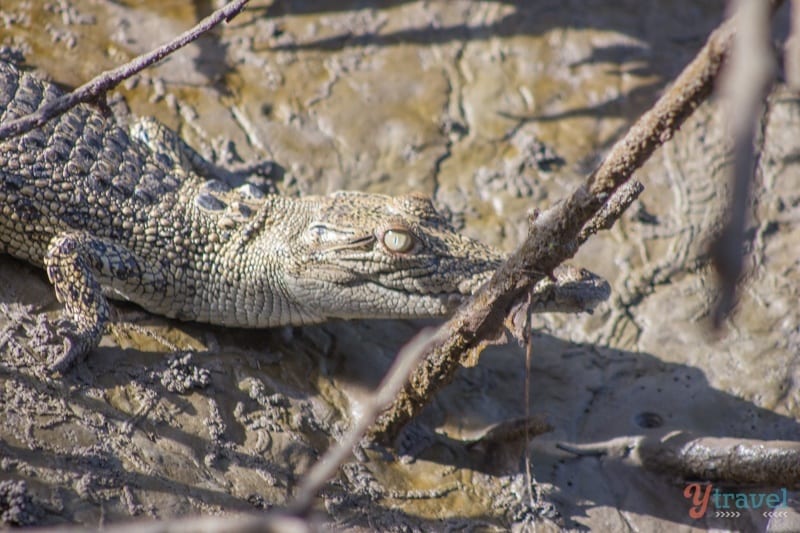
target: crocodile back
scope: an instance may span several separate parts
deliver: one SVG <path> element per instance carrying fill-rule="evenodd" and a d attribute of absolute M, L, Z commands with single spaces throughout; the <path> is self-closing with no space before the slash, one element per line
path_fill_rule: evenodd
<path fill-rule="evenodd" d="M 63 231 L 80 230 L 118 242 L 131 243 L 135 249 L 147 245 L 149 238 L 136 238 L 135 231 L 149 236 L 150 244 L 155 245 L 160 236 L 172 242 L 182 211 L 175 208 L 179 189 L 197 188 L 200 180 L 186 171 L 180 154 L 165 146 L 158 151 L 144 139 L 136 138 L 112 116 L 93 106 L 82 104 L 25 134 L 0 142 L 0 250 L 40 265 L 51 237 Z M 43 81 L 11 64 L 0 62 L 0 122 L 6 122 L 38 110 L 63 93 L 51 83 Z M 164 228 L 168 217 L 170 228 Z M 186 237 L 192 237 L 188 227 Z"/>

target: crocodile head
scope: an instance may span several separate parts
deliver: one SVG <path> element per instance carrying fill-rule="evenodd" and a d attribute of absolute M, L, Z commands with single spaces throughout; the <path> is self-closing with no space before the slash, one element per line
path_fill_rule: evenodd
<path fill-rule="evenodd" d="M 416 194 L 395 197 L 352 192 L 339 192 L 325 197 L 307 197 L 301 200 L 308 206 L 305 223 L 293 239 L 288 261 L 284 266 L 284 288 L 290 301 L 300 307 L 309 322 L 333 318 L 407 318 L 447 314 L 491 276 L 503 259 L 500 253 L 477 241 L 461 235 L 435 210 L 430 199 Z"/>

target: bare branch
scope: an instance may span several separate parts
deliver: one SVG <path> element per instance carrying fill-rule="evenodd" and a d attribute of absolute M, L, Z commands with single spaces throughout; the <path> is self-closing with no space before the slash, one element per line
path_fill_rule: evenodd
<path fill-rule="evenodd" d="M 220 516 L 197 516 L 181 517 L 164 520 L 138 520 L 133 522 L 107 525 L 103 527 L 103 531 L 114 533 L 181 533 L 192 532 L 215 533 L 308 533 L 319 530 L 306 521 L 274 511 L 269 513 L 257 513 Z M 59 528 L 64 533 L 75 533 L 87 531 L 87 526 L 71 528 Z"/>
<path fill-rule="evenodd" d="M 674 432 L 660 439 L 646 438 L 641 441 L 637 450 L 642 466 L 647 469 L 688 479 L 727 483 L 738 486 L 747 485 L 786 487 L 800 487 L 800 443 L 789 441 L 769 441 L 734 438 L 700 437 L 683 432 Z"/>
<path fill-rule="evenodd" d="M 249 0 L 234 0 L 202 20 L 197 25 L 156 49 L 136 57 L 131 61 L 119 67 L 101 74 L 69 93 L 63 95 L 42 106 L 35 112 L 0 125 L 0 141 L 16 135 L 20 135 L 40 126 L 78 104 L 95 100 L 101 95 L 112 89 L 123 81 L 195 40 L 223 21 L 229 21 L 244 9 Z"/>
<path fill-rule="evenodd" d="M 712 246 L 712 257 L 720 282 L 720 297 L 712 317 L 714 327 L 718 327 L 734 306 L 736 288 L 743 269 L 743 243 L 751 188 L 756 166 L 755 140 L 764 106 L 764 100 L 774 75 L 774 60 L 770 42 L 770 6 L 766 2 L 747 0 L 736 0 L 736 16 L 742 22 L 736 36 L 730 67 L 723 77 L 721 92 L 729 97 L 727 114 L 733 139 L 734 158 L 731 180 L 732 196 L 727 214 L 728 220 L 718 239 Z"/>
<path fill-rule="evenodd" d="M 416 367 L 435 341 L 440 340 L 441 329 L 434 334 L 434 329 L 427 329 L 422 331 L 401 349 L 387 373 L 376 390 L 370 402 L 364 405 L 361 415 L 346 434 L 324 454 L 303 477 L 293 502 L 288 505 L 291 512 L 298 515 L 304 515 L 309 511 L 315 496 L 325 483 L 335 475 L 338 469 L 347 459 L 381 411 L 388 406 L 406 382 L 413 369 Z"/>
<path fill-rule="evenodd" d="M 800 91 L 800 0 L 791 0 L 791 28 L 789 37 L 786 43 L 786 47 L 784 67 L 787 84 L 795 91 Z"/>
<path fill-rule="evenodd" d="M 644 190 L 644 186 L 641 182 L 634 180 L 625 183 L 618 189 L 607 203 L 605 203 L 596 216 L 591 219 L 582 229 L 578 237 L 578 243 L 581 244 L 591 236 L 602 230 L 610 229 L 613 225 L 627 209 L 639 196 Z"/>
<path fill-rule="evenodd" d="M 590 456 L 633 461 L 638 466 L 657 473 L 686 480 L 723 483 L 738 486 L 786 487 L 791 488 L 800 487 L 800 443 L 791 441 L 769 441 L 750 439 L 700 436 L 682 431 L 672 431 L 656 435 L 616 438 L 605 442 L 574 444 L 558 443 L 557 448 L 577 456 Z"/>

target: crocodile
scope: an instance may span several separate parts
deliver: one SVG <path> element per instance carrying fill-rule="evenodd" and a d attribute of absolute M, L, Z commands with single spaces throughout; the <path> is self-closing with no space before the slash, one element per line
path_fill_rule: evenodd
<path fill-rule="evenodd" d="M 213 166 L 183 141 L 178 134 L 151 119 L 124 120 L 83 103 L 30 132 L 0 142 L 0 251 L 44 268 L 64 311 L 56 325 L 59 355 L 50 367 L 60 372 L 95 348 L 113 315 L 108 298 L 133 302 L 151 313 L 182 320 L 249 328 L 313 324 L 331 319 L 412 318 L 446 315 L 490 277 L 503 260 L 501 252 L 457 232 L 425 196 L 412 193 L 395 197 L 347 191 L 302 197 L 266 194 L 251 184 L 231 187 L 208 170 Z M 0 62 L 0 123 L 32 113 L 63 93 L 59 88 L 12 63 Z M 593 275 L 585 278 L 591 293 L 586 308 L 607 297 L 607 292 Z"/>

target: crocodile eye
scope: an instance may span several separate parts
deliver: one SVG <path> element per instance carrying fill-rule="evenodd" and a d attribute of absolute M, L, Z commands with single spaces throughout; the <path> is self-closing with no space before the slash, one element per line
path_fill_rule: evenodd
<path fill-rule="evenodd" d="M 397 253 L 404 253 L 410 251 L 413 247 L 415 243 L 415 239 L 411 233 L 405 230 L 399 229 L 389 229 L 383 235 L 382 240 L 384 245 L 389 251 Z"/>

